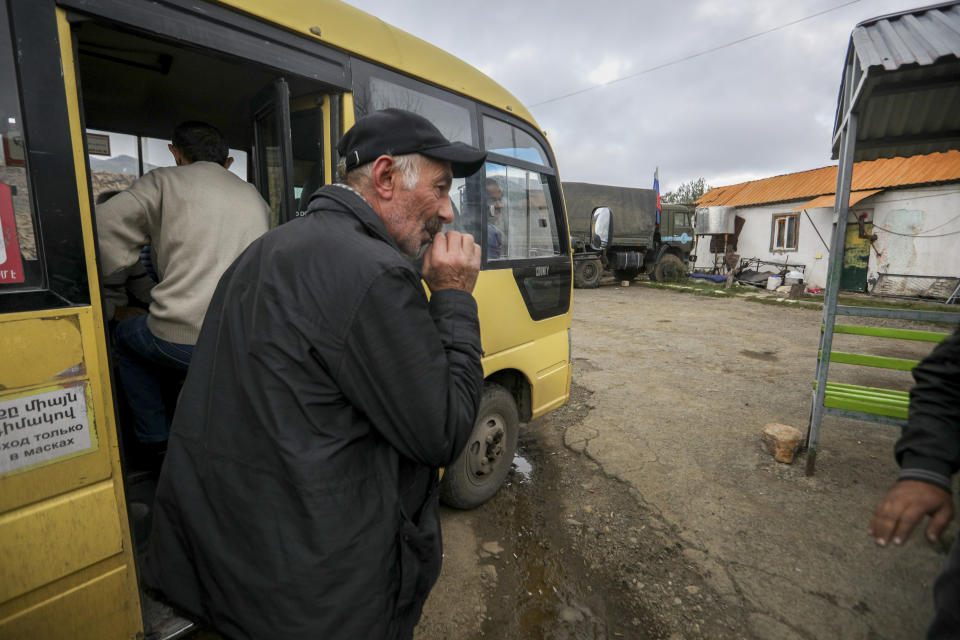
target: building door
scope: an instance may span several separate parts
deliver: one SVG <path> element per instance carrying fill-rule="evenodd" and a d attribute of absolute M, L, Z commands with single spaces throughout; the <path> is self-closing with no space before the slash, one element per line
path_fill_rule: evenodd
<path fill-rule="evenodd" d="M 861 237 L 858 224 L 848 224 L 847 226 L 840 285 L 840 290 L 855 292 L 865 292 L 867 287 L 867 279 L 870 251 L 870 241 Z M 868 234 L 872 233 L 872 223 L 865 223 L 865 231 Z"/>

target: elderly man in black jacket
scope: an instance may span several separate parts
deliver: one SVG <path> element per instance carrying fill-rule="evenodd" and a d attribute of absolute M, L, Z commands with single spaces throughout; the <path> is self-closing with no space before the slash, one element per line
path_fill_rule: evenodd
<path fill-rule="evenodd" d="M 885 547 L 890 540 L 896 545 L 901 545 L 925 516 L 931 516 L 924 535 L 932 542 L 937 541 L 952 518 L 954 509 L 950 477 L 960 469 L 960 329 L 937 346 L 912 372 L 916 385 L 911 389 L 908 422 L 895 446 L 895 454 L 901 469 L 897 482 L 878 506 L 868 529 L 880 547 Z M 928 630 L 927 640 L 953 640 L 960 637 L 960 534 L 957 535 L 945 568 L 934 585 L 935 616 Z"/>
<path fill-rule="evenodd" d="M 439 231 L 452 217 L 449 193 L 452 179 L 478 171 L 486 154 L 461 143 L 449 143 L 431 123 L 416 114 L 392 109 L 371 113 L 345 134 L 338 146 L 347 184 L 328 185 L 315 193 L 306 216 L 277 228 L 252 244 L 223 275 L 208 311 L 180 399 L 159 484 L 146 577 L 169 601 L 231 638 L 390 639 L 411 637 L 428 593 L 440 573 L 441 542 L 437 503 L 437 469 L 457 458 L 472 429 L 482 384 L 481 347 L 476 303 L 471 294 L 479 271 L 480 249 L 470 235 Z M 422 271 L 410 260 L 422 254 Z M 421 277 L 432 292 L 428 301 Z"/>

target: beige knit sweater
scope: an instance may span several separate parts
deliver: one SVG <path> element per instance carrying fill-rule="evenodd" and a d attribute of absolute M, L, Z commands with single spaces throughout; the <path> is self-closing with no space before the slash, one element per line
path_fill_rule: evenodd
<path fill-rule="evenodd" d="M 268 207 L 255 188 L 216 163 L 201 161 L 182 166 L 158 168 L 144 175 L 129 188 L 96 208 L 102 275 L 108 277 L 136 263 L 143 244 L 152 245 L 160 282 L 154 287 L 147 322 L 152 333 L 163 340 L 181 344 L 195 345 L 205 313 L 221 275 L 239 254 L 268 228 Z"/>

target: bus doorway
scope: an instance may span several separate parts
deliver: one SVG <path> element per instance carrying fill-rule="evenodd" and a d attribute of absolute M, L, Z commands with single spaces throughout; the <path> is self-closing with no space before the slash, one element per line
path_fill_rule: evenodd
<path fill-rule="evenodd" d="M 218 52 L 187 46 L 116 25 L 86 19 L 74 24 L 80 99 L 82 103 L 93 200 L 108 189 L 128 186 L 139 176 L 155 167 L 175 164 L 166 147 L 174 126 L 186 120 L 202 120 L 217 126 L 228 140 L 235 163 L 231 170 L 257 186 L 271 210 L 271 227 L 304 213 L 304 188 L 311 191 L 333 180 L 331 131 L 339 131 L 341 89 Z"/>

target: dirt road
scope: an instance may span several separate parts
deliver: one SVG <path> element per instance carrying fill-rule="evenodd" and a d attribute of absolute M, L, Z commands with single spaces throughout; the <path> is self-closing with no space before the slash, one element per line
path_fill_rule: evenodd
<path fill-rule="evenodd" d="M 417 640 L 500 638 L 521 640 L 634 638 L 891 639 L 921 638 L 932 611 L 931 584 L 947 553 L 945 544 L 931 545 L 916 535 L 901 549 L 878 550 L 865 532 L 872 510 L 897 474 L 891 452 L 897 429 L 832 418 L 824 419 L 816 476 L 804 477 L 802 459 L 790 466 L 775 462 L 759 445 L 759 432 L 767 422 L 783 422 L 805 431 L 821 312 L 788 306 L 768 306 L 737 299 L 715 299 L 639 286 L 606 286 L 593 290 L 576 290 L 574 306 L 574 391 L 568 406 L 526 427 L 510 482 L 489 504 L 471 512 L 444 511 L 445 565 L 417 633 Z M 831 379 L 909 388 L 910 376 L 835 365 Z M 900 347 L 897 356 L 924 355 L 930 346 Z"/>

